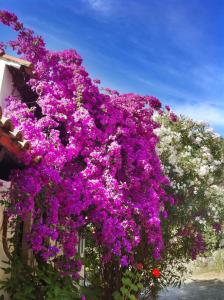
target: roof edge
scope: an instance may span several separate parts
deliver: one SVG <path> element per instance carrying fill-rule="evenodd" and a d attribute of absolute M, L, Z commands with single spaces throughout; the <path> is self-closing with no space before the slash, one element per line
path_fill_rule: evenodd
<path fill-rule="evenodd" d="M 25 68 L 30 68 L 32 67 L 32 63 L 28 61 L 12 56 L 7 54 L 2 54 L 4 55 L 0 55 L 0 59 L 2 59 L 6 61 L 17 63 L 22 66 L 27 67 Z"/>

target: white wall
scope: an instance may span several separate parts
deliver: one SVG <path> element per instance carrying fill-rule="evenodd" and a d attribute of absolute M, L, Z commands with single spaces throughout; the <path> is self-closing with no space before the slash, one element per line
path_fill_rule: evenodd
<path fill-rule="evenodd" d="M 0 58 L 0 105 L 4 110 L 5 104 L 5 98 L 11 95 L 19 95 L 18 91 L 17 90 L 13 88 L 13 79 L 11 74 L 8 68 L 8 65 L 15 66 L 13 67 L 20 68 L 20 64 L 9 63 L 5 61 Z M 2 230 L 3 212 L 4 208 L 1 204 L 0 207 L 0 280 L 4 280 L 7 276 L 1 268 L 2 267 L 8 267 L 8 265 L 5 265 L 2 261 L 2 260 L 6 261 L 8 260 L 4 252 L 2 242 Z M 0 180 L 0 192 L 2 192 L 8 189 L 10 185 L 10 182 L 4 182 Z M 0 291 L 0 296 L 4 294 L 6 300 L 9 299 L 7 295 L 7 294 L 2 291 Z M 2 185 L 1 183 L 3 183 L 3 187 Z"/>
<path fill-rule="evenodd" d="M 7 276 L 1 268 L 4 267 L 4 268 L 9 266 L 5 264 L 1 260 L 8 261 L 8 259 L 4 251 L 2 241 L 2 236 L 3 230 L 2 226 L 3 222 L 3 212 L 4 208 L 1 204 L 0 206 L 0 280 L 4 280 L 8 277 Z M 9 188 L 10 187 L 10 183 L 9 182 L 5 182 L 1 180 L 0 181 L 0 192 L 3 192 Z M 1 291 L 0 291 L 0 296 L 3 295 L 4 295 L 5 299 L 4 297 L 5 300 L 9 300 L 9 298 L 7 294 L 5 292 Z M 3 187 L 2 185 L 3 183 Z M 1 193 L 0 194 L 1 196 Z"/>
<path fill-rule="evenodd" d="M 19 69 L 20 67 L 20 65 L 15 63 L 7 62 L 1 59 L 0 60 L 0 105 L 4 110 L 5 104 L 5 98 L 6 98 L 11 95 L 15 95 L 13 96 L 19 95 L 18 90 L 16 90 L 13 86 L 13 79 L 11 74 L 8 68 L 8 65 L 12 66 Z"/>

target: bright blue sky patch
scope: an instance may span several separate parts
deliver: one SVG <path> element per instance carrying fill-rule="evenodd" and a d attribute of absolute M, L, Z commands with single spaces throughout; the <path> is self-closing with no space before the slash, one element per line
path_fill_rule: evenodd
<path fill-rule="evenodd" d="M 219 0 L 127 0 L 23 0 L 2 0 L 1 8 L 15 12 L 28 27 L 32 27 L 36 32 L 44 37 L 49 48 L 56 49 L 74 48 L 80 53 L 84 60 L 84 64 L 92 77 L 101 79 L 102 85 L 123 92 L 133 92 L 157 96 L 165 104 L 169 104 L 180 113 L 189 115 L 198 120 L 204 120 L 210 123 L 215 130 L 224 135 L 224 2 Z M 13 35 L 10 31 L 0 26 L 0 38 L 5 40 Z"/>

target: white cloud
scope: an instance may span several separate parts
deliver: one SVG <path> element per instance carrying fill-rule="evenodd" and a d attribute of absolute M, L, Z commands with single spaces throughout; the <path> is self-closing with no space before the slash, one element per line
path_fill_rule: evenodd
<path fill-rule="evenodd" d="M 84 0 L 82 1 L 86 3 L 94 10 L 102 13 L 106 13 L 106 12 L 110 11 L 111 7 L 111 1 L 109 0 Z"/>
<path fill-rule="evenodd" d="M 213 105 L 210 103 L 198 103 L 192 104 L 188 103 L 186 104 L 180 105 L 176 105 L 174 108 L 176 112 L 183 115 L 188 116 L 195 120 L 202 121 L 204 121 L 208 123 L 212 126 L 224 126 L 224 107 L 220 107 Z"/>
<path fill-rule="evenodd" d="M 139 81 L 147 85 L 151 89 L 153 95 L 158 96 L 162 100 L 163 104 L 170 104 L 173 110 L 178 114 L 184 115 L 198 121 L 203 121 L 214 127 L 224 128 L 224 98 L 222 94 L 218 100 L 212 101 L 210 96 L 204 97 L 201 95 L 195 95 L 190 91 L 185 90 L 181 90 L 170 85 L 163 83 L 159 81 L 152 80 L 152 81 L 142 78 L 138 78 Z"/>

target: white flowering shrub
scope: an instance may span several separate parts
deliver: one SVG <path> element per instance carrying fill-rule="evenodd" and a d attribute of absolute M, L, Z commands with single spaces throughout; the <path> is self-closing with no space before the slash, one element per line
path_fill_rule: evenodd
<path fill-rule="evenodd" d="M 218 246 L 224 217 L 224 184 L 222 186 L 224 165 L 224 144 L 223 139 L 204 123 L 194 121 L 191 119 L 181 116 L 174 122 L 170 117 L 170 113 L 168 109 L 165 114 L 155 116 L 155 119 L 161 124 L 160 128 L 154 129 L 160 140 L 157 148 L 165 173 L 170 180 L 172 188 L 172 192 L 175 196 L 176 202 L 175 206 L 163 208 L 163 213 L 169 216 L 165 221 L 163 226 L 165 241 L 164 253 L 161 262 L 161 268 L 162 272 L 166 278 L 171 278 L 169 283 L 176 283 L 186 269 L 186 262 L 196 258 L 198 254 L 213 250 Z"/>

